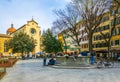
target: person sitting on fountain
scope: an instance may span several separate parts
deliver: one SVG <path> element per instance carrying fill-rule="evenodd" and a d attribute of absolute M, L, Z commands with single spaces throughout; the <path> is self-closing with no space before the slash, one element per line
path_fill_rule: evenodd
<path fill-rule="evenodd" d="M 48 65 L 55 65 L 55 61 L 57 61 L 53 58 L 51 58 L 48 63 Z"/>

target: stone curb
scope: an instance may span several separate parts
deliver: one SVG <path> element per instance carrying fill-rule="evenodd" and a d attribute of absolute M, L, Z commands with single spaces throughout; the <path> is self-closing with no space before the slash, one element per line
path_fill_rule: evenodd
<path fill-rule="evenodd" d="M 94 69 L 98 67 L 95 66 L 83 67 L 77 67 L 65 66 L 59 66 L 53 65 L 55 66 L 48 66 L 50 67 L 58 69 Z"/>

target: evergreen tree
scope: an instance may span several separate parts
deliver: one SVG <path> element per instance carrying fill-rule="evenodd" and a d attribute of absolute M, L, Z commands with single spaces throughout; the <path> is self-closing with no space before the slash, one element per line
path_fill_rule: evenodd
<path fill-rule="evenodd" d="M 53 53 L 55 53 L 63 51 L 61 42 L 56 39 L 53 35 L 50 29 L 47 29 L 47 30 L 43 32 L 43 43 L 42 41 L 44 48 L 44 50 L 49 53 L 55 52 Z"/>
<path fill-rule="evenodd" d="M 22 53 L 23 55 L 24 51 L 26 53 L 27 51 L 27 53 L 31 51 L 33 51 L 33 50 L 35 47 L 35 43 L 36 43 L 34 39 L 28 35 L 22 32 L 18 33 L 17 33 L 9 40 L 8 44 L 9 44 L 8 48 L 13 50 L 11 51 L 14 53 Z"/>

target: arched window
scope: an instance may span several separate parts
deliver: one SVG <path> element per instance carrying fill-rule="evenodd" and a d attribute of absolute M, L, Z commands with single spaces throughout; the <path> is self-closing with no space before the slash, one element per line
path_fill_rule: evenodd
<path fill-rule="evenodd" d="M 113 35 L 116 35 L 117 33 L 116 29 L 115 29 L 112 31 Z"/>
<path fill-rule="evenodd" d="M 4 43 L 4 52 L 8 52 L 8 45 L 6 40 Z"/>

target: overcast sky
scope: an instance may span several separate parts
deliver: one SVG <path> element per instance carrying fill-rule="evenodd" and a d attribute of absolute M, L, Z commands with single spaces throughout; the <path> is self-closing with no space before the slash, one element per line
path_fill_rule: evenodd
<path fill-rule="evenodd" d="M 11 26 L 11 23 L 13 23 L 15 28 L 17 29 L 18 28 L 27 23 L 27 21 L 31 20 L 32 18 L 32 16 L 37 23 L 38 21 L 38 23 L 41 28 L 41 30 L 49 28 L 52 26 L 52 22 L 56 19 L 55 14 L 54 15 L 53 10 L 58 9 L 64 9 L 65 5 L 71 0 L 0 0 L 0 33 L 1 33 L 5 34 L 7 29 Z"/>

